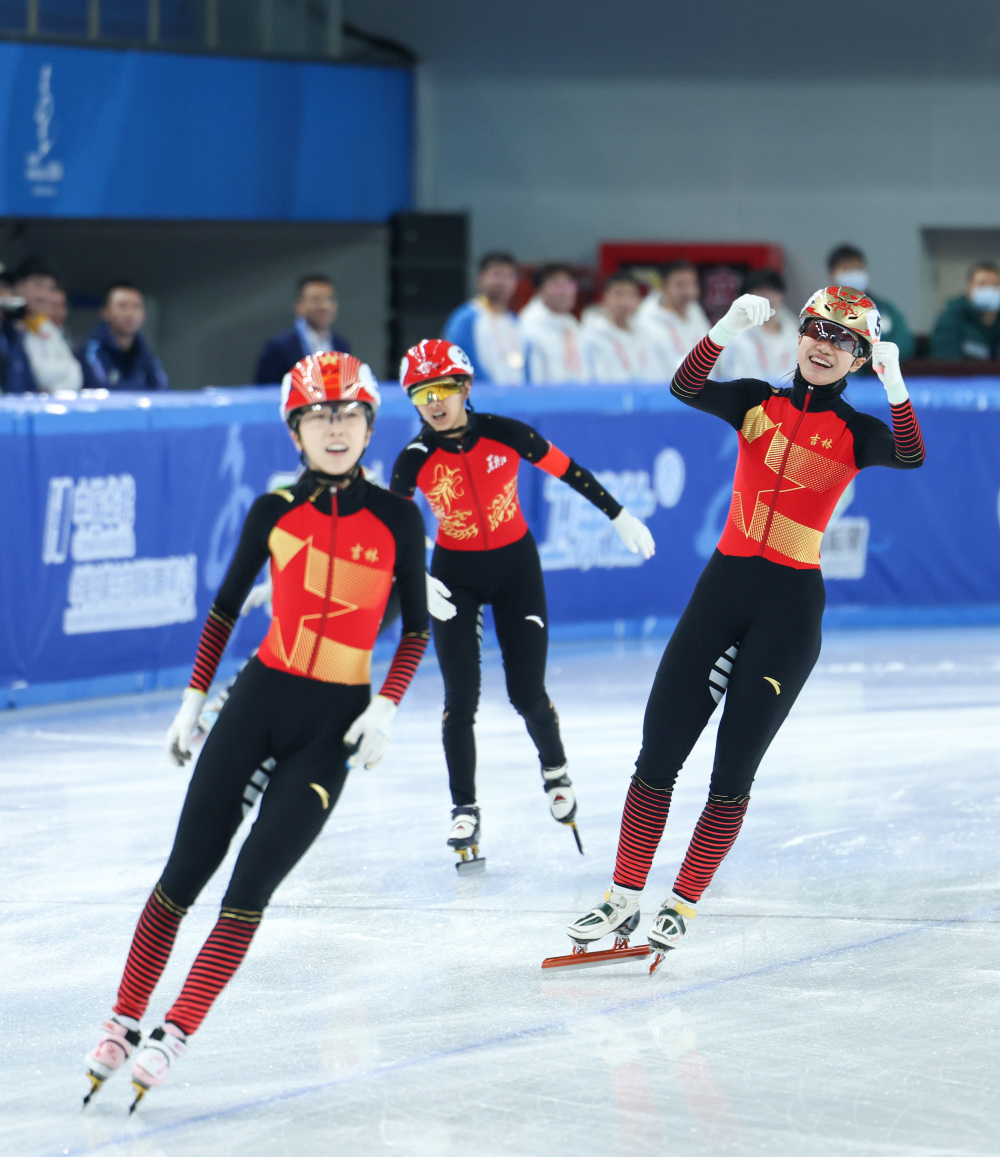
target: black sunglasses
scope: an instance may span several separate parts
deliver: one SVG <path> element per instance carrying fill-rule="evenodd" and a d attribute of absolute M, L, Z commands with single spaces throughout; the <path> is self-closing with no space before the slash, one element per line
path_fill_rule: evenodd
<path fill-rule="evenodd" d="M 807 318 L 802 323 L 799 331 L 800 335 L 806 335 L 818 340 L 827 341 L 838 349 L 851 354 L 855 357 L 868 357 L 868 350 L 858 337 L 846 328 L 831 322 L 816 318 Z"/>

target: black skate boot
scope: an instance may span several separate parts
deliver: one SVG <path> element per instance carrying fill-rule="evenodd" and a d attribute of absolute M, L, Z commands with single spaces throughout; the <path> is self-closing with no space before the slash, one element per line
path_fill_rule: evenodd
<path fill-rule="evenodd" d="M 457 871 L 461 874 L 483 871 L 486 860 L 477 853 L 480 836 L 480 810 L 478 805 L 458 805 L 452 809 L 451 817 L 453 824 L 447 843 L 460 857 L 455 866 Z"/>

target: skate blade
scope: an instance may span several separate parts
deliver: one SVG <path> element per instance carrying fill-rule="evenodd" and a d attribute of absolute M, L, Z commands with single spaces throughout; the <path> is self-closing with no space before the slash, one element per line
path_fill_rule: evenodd
<path fill-rule="evenodd" d="M 649 967 L 649 971 L 650 975 L 654 974 L 657 970 L 667 954 L 672 949 L 666 949 L 660 950 L 654 949 L 650 945 L 649 951 L 655 953 L 655 956 Z"/>
<path fill-rule="evenodd" d="M 102 1086 L 105 1079 L 97 1076 L 92 1072 L 88 1071 L 86 1075 L 91 1085 L 90 1090 L 83 1099 L 83 1107 L 85 1108 Z"/>
<path fill-rule="evenodd" d="M 578 850 L 581 855 L 585 855 L 580 835 L 575 822 L 571 822 L 567 825 L 571 828 Z"/>
<path fill-rule="evenodd" d="M 613 949 L 594 952 L 579 950 L 568 955 L 546 958 L 540 966 L 544 969 L 553 969 L 595 967 L 618 963 L 626 960 L 647 957 L 652 951 L 649 944 L 639 946 Z"/>
<path fill-rule="evenodd" d="M 454 849 L 459 857 L 459 861 L 455 864 L 456 870 L 460 875 L 477 874 L 485 869 L 486 858 L 478 856 L 478 845 L 472 845 L 471 847 Z"/>
<path fill-rule="evenodd" d="M 148 1087 L 141 1084 L 134 1080 L 131 1083 L 136 1093 L 135 1098 L 129 1109 L 129 1115 L 132 1115 L 148 1091 Z"/>

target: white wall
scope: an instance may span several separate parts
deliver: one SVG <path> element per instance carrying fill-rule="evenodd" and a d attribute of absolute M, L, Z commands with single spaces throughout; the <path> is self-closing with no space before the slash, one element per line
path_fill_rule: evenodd
<path fill-rule="evenodd" d="M 598 78 L 474 77 L 432 64 L 421 67 L 419 87 L 419 193 L 422 209 L 472 209 L 473 249 L 510 248 L 524 261 L 554 257 L 591 262 L 601 240 L 727 240 L 776 242 L 785 246 L 792 298 L 798 300 L 824 281 L 824 255 L 835 243 L 850 240 L 867 251 L 877 290 L 897 302 L 919 331 L 930 327 L 935 308 L 933 274 L 921 240 L 921 228 L 1000 226 L 1000 150 L 996 148 L 1000 109 L 1000 83 L 984 80 L 788 82 Z"/>

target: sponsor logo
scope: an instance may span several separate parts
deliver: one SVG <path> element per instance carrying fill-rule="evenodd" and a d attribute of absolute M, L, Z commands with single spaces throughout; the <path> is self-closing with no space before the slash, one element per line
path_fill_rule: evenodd
<path fill-rule="evenodd" d="M 491 454 L 487 455 L 487 474 L 491 473 L 505 464 L 508 460 L 507 456 Z"/>
<path fill-rule="evenodd" d="M 616 529 L 606 515 L 560 480 L 550 476 L 546 478 L 543 488 L 544 499 L 549 503 L 549 515 L 545 541 L 538 546 L 543 570 L 552 570 L 633 567 L 643 563 L 642 555 L 633 555 L 623 543 Z M 654 513 L 658 500 L 647 471 L 604 471 L 595 475 L 601 485 L 638 518 L 645 520 Z"/>
<path fill-rule="evenodd" d="M 540 616 L 534 615 L 525 615 L 525 621 L 537 623 L 539 627 L 544 629 L 545 625 L 543 621 Z"/>
<path fill-rule="evenodd" d="M 776 696 L 781 694 L 781 687 L 780 682 L 771 677 L 764 676 L 763 679 L 771 685 L 775 691 Z"/>
<path fill-rule="evenodd" d="M 316 792 L 321 801 L 323 810 L 327 810 L 329 806 L 329 792 L 320 785 L 313 782 L 311 782 L 308 786 Z"/>
<path fill-rule="evenodd" d="M 84 478 L 58 477 L 50 478 L 43 530 L 42 559 L 45 565 L 59 566 L 72 559 L 63 618 L 63 633 L 69 635 L 149 628 L 190 621 L 196 617 L 197 557 L 192 554 L 162 558 L 135 558 L 136 481 L 131 474 Z"/>

